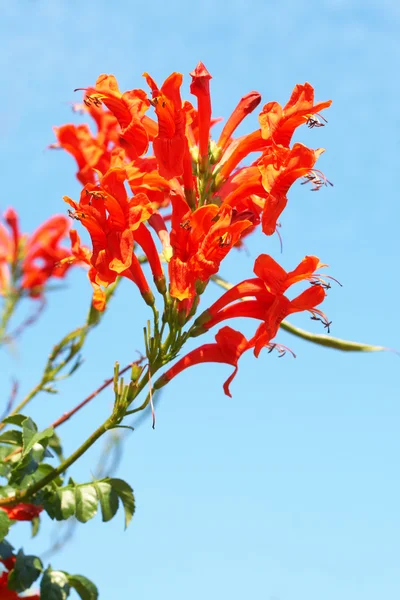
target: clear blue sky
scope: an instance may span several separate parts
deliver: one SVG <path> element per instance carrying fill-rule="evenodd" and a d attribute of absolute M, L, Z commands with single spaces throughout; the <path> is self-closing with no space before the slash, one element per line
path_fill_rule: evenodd
<path fill-rule="evenodd" d="M 80 527 L 73 542 L 51 558 L 52 567 L 86 574 L 99 584 L 101 600 L 120 598 L 191 600 L 210 598 L 285 600 L 368 600 L 400 598 L 398 559 L 400 550 L 399 407 L 399 358 L 393 354 L 351 355 L 319 348 L 283 333 L 278 338 L 297 353 L 296 360 L 261 353 L 259 360 L 245 356 L 232 388 L 233 399 L 223 396 L 222 383 L 231 369 L 222 365 L 200 366 L 186 372 L 166 388 L 157 407 L 157 428 L 153 431 L 148 420 L 130 436 L 117 474 L 134 485 L 138 508 L 130 528 L 124 534 L 122 514 L 104 526 L 98 519 Z M 51 127 L 73 120 L 68 102 L 79 99 L 72 89 L 92 84 L 100 73 L 115 73 L 123 90 L 143 86 L 142 71 L 147 71 L 160 83 L 172 70 L 183 72 L 188 92 L 188 73 L 201 59 L 212 74 L 213 115 L 227 117 L 239 98 L 253 89 L 262 92 L 264 102 L 275 100 L 285 103 L 295 83 L 312 82 L 318 100 L 333 99 L 326 128 L 299 131 L 296 139 L 327 150 L 318 165 L 336 186 L 313 194 L 299 184 L 290 191 L 288 207 L 281 220 L 285 252 L 280 256 L 278 239 L 259 235 L 248 241 L 247 251 L 232 255 L 221 271 L 232 282 L 250 275 L 254 259 L 260 252 L 269 252 L 290 270 L 306 254 L 317 254 L 344 285 L 331 290 L 324 308 L 333 322 L 332 335 L 400 348 L 398 307 L 399 281 L 399 116 L 400 8 L 396 0 L 368 1 L 211 1 L 154 0 L 148 3 L 96 0 L 0 0 L 0 57 L 2 88 L 0 119 L 1 211 L 12 203 L 22 215 L 23 228 L 28 232 L 54 212 L 67 212 L 61 196 L 80 194 L 71 157 L 44 149 L 54 140 Z M 115 359 L 128 364 L 142 348 L 141 328 L 147 315 L 132 284 L 124 283 L 102 326 L 92 334 L 84 354 L 87 360 L 74 379 L 61 384 L 59 396 L 41 396 L 32 403 L 32 414 L 43 427 L 84 397 L 111 374 Z M 13 353 L 2 352 L 0 382 L 6 399 L 12 375 L 21 380 L 20 396 L 34 385 L 52 344 L 83 320 L 92 293 L 82 272 L 68 277 L 68 289 L 52 296 L 42 321 L 30 329 Z M 112 402 L 111 392 L 106 392 L 61 431 L 70 452 L 105 418 Z M 103 445 L 99 443 L 71 473 L 76 481 L 89 481 Z M 48 536 L 30 542 L 25 524 L 13 541 L 23 543 L 26 552 L 36 553 L 48 546 Z M 292 322 L 319 332 L 317 325 L 300 315 Z"/>

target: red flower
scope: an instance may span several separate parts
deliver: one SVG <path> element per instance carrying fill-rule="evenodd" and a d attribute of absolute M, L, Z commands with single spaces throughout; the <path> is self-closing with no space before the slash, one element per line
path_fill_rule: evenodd
<path fill-rule="evenodd" d="M 314 270 L 323 266 L 317 257 L 305 257 L 295 270 L 287 273 L 269 255 L 260 255 L 256 261 L 254 270 L 258 277 L 246 280 L 234 286 L 226 292 L 208 309 L 196 320 L 195 327 L 192 331 L 193 336 L 199 335 L 214 326 L 230 318 L 246 317 L 264 321 L 248 344 L 255 347 L 255 352 L 257 356 L 263 346 L 268 346 L 275 337 L 279 329 L 280 323 L 289 315 L 296 312 L 309 311 L 315 319 L 321 320 L 325 326 L 329 325 L 326 316 L 316 308 L 324 299 L 326 295 L 321 277 Z M 313 285 L 291 301 L 283 293 L 292 285 L 301 281 L 310 281 Z"/>
<path fill-rule="evenodd" d="M 152 78 L 147 73 L 143 73 L 147 82 L 152 91 L 152 101 L 158 120 L 158 133 L 153 142 L 154 153 L 158 161 L 159 174 L 167 179 L 177 176 L 182 175 L 184 170 L 184 158 L 187 141 L 185 135 L 185 115 L 182 107 L 182 103 L 180 93 L 180 89 L 182 82 L 182 75 L 178 73 L 172 73 L 165 81 L 160 90 Z"/>
<path fill-rule="evenodd" d="M 240 238 L 243 231 L 253 225 L 249 220 L 235 221 L 232 209 L 228 206 L 219 207 L 213 204 L 201 207 L 192 213 L 184 200 L 179 196 L 174 196 L 173 201 L 171 243 L 174 253 L 169 265 L 170 287 L 170 295 L 179 300 L 192 299 L 196 294 L 196 286 L 205 287 L 211 276 L 218 272 L 220 264 L 223 259 Z"/>
<path fill-rule="evenodd" d="M 128 146 L 135 157 L 143 155 L 147 151 L 148 147 L 149 134 L 154 133 L 154 126 L 149 118 L 145 118 L 145 113 L 150 106 L 150 102 L 146 94 L 143 90 L 133 90 L 123 93 L 119 91 L 118 85 L 114 76 L 103 74 L 98 77 L 94 88 L 86 88 L 86 94 L 85 103 L 89 105 L 93 103 L 97 105 L 101 102 L 107 107 L 117 120 L 121 128 L 120 140 Z"/>
<path fill-rule="evenodd" d="M 91 254 L 81 250 L 77 234 L 73 235 L 73 253 L 77 260 L 84 260 L 92 267 L 89 272 L 89 278 L 97 291 L 94 300 L 99 311 L 105 295 L 98 291 L 98 286 L 107 286 L 115 281 L 118 275 L 128 278 L 135 282 L 147 303 L 152 304 L 154 299 L 139 262 L 133 251 L 135 241 L 141 246 L 148 258 L 157 285 L 165 289 L 164 276 L 157 250 L 149 231 L 144 225 L 154 212 L 146 195 L 141 192 L 129 200 L 124 184 L 126 177 L 125 169 L 114 168 L 108 171 L 101 179 L 99 185 L 95 186 L 91 184 L 86 185 L 81 194 L 80 202 L 76 203 L 68 197 L 63 198 L 74 210 L 71 216 L 81 221 L 88 231 L 92 240 L 93 250 Z"/>
<path fill-rule="evenodd" d="M 167 383 L 186 368 L 202 363 L 212 362 L 229 364 L 233 366 L 234 370 L 224 384 L 223 387 L 225 394 L 231 397 L 229 387 L 238 370 L 238 361 L 240 357 L 249 347 L 247 339 L 238 331 L 226 326 L 221 329 L 215 336 L 216 343 L 205 344 L 190 352 L 171 367 L 155 384 L 155 389 L 158 389 Z"/>
<path fill-rule="evenodd" d="M 11 231 L 9 234 L 3 226 L 0 226 L 0 293 L 5 294 L 10 281 L 12 267 L 18 266 L 17 270 L 19 274 L 18 280 L 13 284 L 20 290 L 26 290 L 30 297 L 42 297 L 46 282 L 52 277 L 63 278 L 69 267 L 68 262 L 62 262 L 71 255 L 70 251 L 60 245 L 61 240 L 67 235 L 69 227 L 68 219 L 62 215 L 56 215 L 50 218 L 37 228 L 31 236 L 21 235 L 16 212 L 11 207 L 4 213 L 4 218 Z"/>
<path fill-rule="evenodd" d="M 190 92 L 197 97 L 198 103 L 199 148 L 199 157 L 203 160 L 208 158 L 209 141 L 211 122 L 211 110 L 210 87 L 209 82 L 212 77 L 202 62 L 199 62 L 195 69 L 190 74 L 192 78 L 192 82 L 190 86 Z"/>
<path fill-rule="evenodd" d="M 96 139 L 91 133 L 87 125 L 78 125 L 68 124 L 61 127 L 54 127 L 54 131 L 58 141 L 57 143 L 50 146 L 52 148 L 62 148 L 71 154 L 75 159 L 79 169 L 77 175 L 78 180 L 83 184 L 95 182 L 95 168 L 103 173 L 109 168 L 111 155 L 104 145 L 100 143 Z"/>
<path fill-rule="evenodd" d="M 11 507 L 4 506 L 0 507 L 3 511 L 7 513 L 8 517 L 12 520 L 23 521 L 32 521 L 32 519 L 38 516 L 42 512 L 43 508 L 42 506 L 39 506 L 28 503 L 21 503 Z"/>
<path fill-rule="evenodd" d="M 331 101 L 327 101 L 314 104 L 314 89 L 308 82 L 303 85 L 296 85 L 288 102 L 283 109 L 278 102 L 271 102 L 265 105 L 259 116 L 263 139 L 272 139 L 274 143 L 288 147 L 295 129 L 299 126 L 308 122 L 312 117 L 331 105 Z"/>
<path fill-rule="evenodd" d="M 291 150 L 280 146 L 270 146 L 263 154 L 254 166 L 246 168 L 239 172 L 240 180 L 237 175 L 233 176 L 232 181 L 227 183 L 233 190 L 224 197 L 224 203 L 234 207 L 239 206 L 253 194 L 264 199 L 262 214 L 262 225 L 264 233 L 270 235 L 274 233 L 276 229 L 277 220 L 287 204 L 287 193 L 292 184 L 299 178 L 307 176 L 312 169 L 318 157 L 324 149 L 312 150 L 297 142 Z M 224 195 L 224 186 L 220 191 Z"/>
<path fill-rule="evenodd" d="M 262 223 L 263 232 L 269 236 L 276 231 L 277 222 L 287 203 L 287 194 L 292 184 L 300 178 L 310 181 L 316 189 L 328 181 L 313 167 L 322 150 L 312 150 L 298 143 L 289 148 L 294 129 L 305 123 L 312 127 L 324 125 L 318 118 L 318 111 L 330 106 L 330 101 L 315 104 L 313 88 L 308 83 L 296 86 L 289 101 L 283 108 L 276 102 L 265 104 L 259 117 L 261 127 L 239 138 L 233 138 L 237 128 L 246 116 L 256 109 L 261 100 L 260 94 L 254 91 L 242 97 L 226 123 L 217 143 L 210 139 L 211 126 L 217 121 L 212 118 L 210 88 L 211 75 L 201 61 L 192 72 L 191 93 L 197 98 L 197 111 L 189 101 L 181 102 L 182 75 L 174 71 L 160 87 L 146 72 L 144 76 L 151 90 L 151 100 L 140 88 L 121 93 L 113 75 L 100 75 L 94 88 L 87 88 L 85 103 L 98 124 L 99 132 L 96 140 L 107 153 L 98 159 L 89 139 L 86 158 L 81 144 L 72 149 L 88 173 L 97 160 L 98 185 L 87 185 L 78 205 L 67 199 L 75 211 L 73 215 L 87 227 L 93 242 L 93 254 L 84 257 L 90 266 L 89 274 L 99 305 L 104 299 L 100 288 L 109 284 L 120 274 L 135 281 L 142 292 L 152 301 L 147 283 L 133 253 L 135 242 L 141 246 L 148 258 L 159 291 L 166 289 L 161 266 L 150 228 L 158 235 L 162 243 L 164 257 L 169 262 L 170 292 L 180 313 L 190 314 L 212 275 L 217 272 L 223 259 L 234 246 L 240 246 L 244 237 Z M 105 192 L 103 181 L 108 173 L 119 169 L 124 171 L 134 197 L 128 200 L 125 192 Z M 256 151 L 259 156 L 245 168 L 239 164 Z M 145 114 L 151 104 L 157 119 L 153 121 Z M 171 202 L 172 214 L 164 215 L 159 211 Z M 154 156 L 144 156 L 150 141 L 153 145 Z M 81 254 L 75 235 L 74 253 L 77 258 Z M 264 285 L 264 299 L 277 294 L 268 291 Z M 103 163 L 110 160 L 109 169 L 105 174 Z M 134 206 L 136 217 L 127 216 Z M 101 102 L 110 112 L 100 110 Z M 170 219 L 172 228 L 168 231 L 166 224 Z M 112 125 L 105 115 L 114 120 Z"/>

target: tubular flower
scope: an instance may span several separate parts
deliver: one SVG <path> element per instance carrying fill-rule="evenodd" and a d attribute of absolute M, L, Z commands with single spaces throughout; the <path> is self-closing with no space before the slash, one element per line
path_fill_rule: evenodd
<path fill-rule="evenodd" d="M 198 364 L 212 362 L 229 364 L 234 367 L 234 371 L 225 382 L 223 386 L 225 394 L 231 397 L 229 387 L 238 370 L 238 362 L 240 357 L 249 347 L 249 343 L 243 334 L 225 325 L 215 336 L 216 343 L 205 344 L 190 352 L 171 367 L 155 384 L 155 389 L 158 389 L 167 383 L 177 375 L 187 368 Z"/>
<path fill-rule="evenodd" d="M 158 131 L 157 135 L 153 141 L 153 149 L 158 162 L 159 174 L 167 179 L 177 176 L 182 175 L 184 170 L 184 162 L 185 146 L 187 146 L 187 141 L 185 135 L 185 118 L 180 93 L 180 89 L 182 82 L 182 75 L 178 73 L 172 73 L 166 80 L 160 89 L 151 77 L 147 73 L 143 73 L 152 92 L 152 101 L 158 120 Z"/>
<path fill-rule="evenodd" d="M 84 103 L 99 127 L 96 141 L 107 152 L 99 159 L 92 147 L 93 139 L 86 142 L 92 154 L 85 158 L 82 145 L 74 149 L 82 177 L 95 173 L 97 183 L 87 181 L 79 204 L 67 199 L 74 210 L 73 216 L 81 220 L 92 236 L 93 250 L 88 260 L 90 279 L 101 302 L 101 288 L 112 282 L 119 273 L 135 281 L 143 293 L 148 294 L 148 287 L 133 252 L 134 244 L 140 245 L 148 257 L 159 291 L 164 289 L 162 270 L 152 236 L 157 235 L 162 243 L 163 257 L 168 263 L 169 291 L 179 312 L 188 314 L 197 303 L 211 276 L 217 272 L 222 261 L 234 246 L 240 247 L 245 237 L 261 224 L 265 235 L 273 234 L 287 202 L 288 190 L 298 178 L 311 182 L 314 191 L 328 182 L 314 167 L 322 149 L 312 150 L 299 143 L 290 146 L 292 136 L 296 128 L 305 123 L 311 128 L 324 125 L 317 113 L 329 106 L 331 101 L 315 103 L 311 84 L 296 85 L 289 101 L 283 108 L 275 102 L 265 104 L 259 116 L 260 128 L 240 137 L 234 137 L 238 127 L 261 103 L 260 93 L 252 91 L 241 98 L 226 123 L 217 141 L 211 140 L 211 128 L 218 121 L 212 116 L 210 88 L 211 75 L 200 61 L 192 72 L 190 90 L 197 100 L 197 106 L 181 98 L 182 74 L 173 71 L 159 87 L 149 74 L 143 73 L 152 95 L 139 88 L 121 93 L 114 75 L 100 75 L 94 87 L 86 88 Z M 123 170 L 133 196 L 128 202 L 125 191 L 121 196 L 104 192 L 102 181 L 110 171 Z M 74 261 L 81 254 L 75 240 Z M 136 217 L 126 217 L 134 205 Z M 155 119 L 147 116 L 148 109 L 154 109 Z M 154 156 L 146 154 L 151 143 Z M 252 163 L 248 157 L 257 152 Z M 122 210 L 123 218 L 115 217 Z"/>
<path fill-rule="evenodd" d="M 312 117 L 331 105 L 331 101 L 314 104 L 314 88 L 308 83 L 301 85 L 296 85 L 288 102 L 283 109 L 278 102 L 271 102 L 265 105 L 259 116 L 259 121 L 261 126 L 262 136 L 265 139 L 273 139 L 274 143 L 288 147 L 294 132 L 297 127 L 305 123 L 312 127 L 322 124 L 316 119 Z"/>
<path fill-rule="evenodd" d="M 153 212 L 150 202 L 145 194 L 141 193 L 129 199 L 124 185 L 126 174 L 124 169 L 115 168 L 108 171 L 101 179 L 99 185 L 87 184 L 81 194 L 80 202 L 76 203 L 68 197 L 63 198 L 73 209 L 71 216 L 80 221 L 88 231 L 93 245 L 93 251 L 89 254 L 79 249 L 79 241 L 74 237 L 75 248 L 73 253 L 77 259 L 83 257 L 91 266 L 89 277 L 93 285 L 106 287 L 115 281 L 118 275 L 128 278 L 135 282 L 146 302 L 152 304 L 154 299 L 139 262 L 133 251 L 135 241 L 141 245 L 148 257 L 157 284 L 164 277 L 158 255 L 152 238 L 143 224 L 150 218 Z"/>
<path fill-rule="evenodd" d="M 4 214 L 4 219 L 10 229 L 10 233 L 0 223 L 0 294 L 4 295 L 11 281 L 11 272 L 13 271 L 16 278 L 12 285 L 19 291 L 26 291 L 32 299 L 42 297 L 46 283 L 52 277 L 63 278 L 70 264 L 62 262 L 71 255 L 70 251 L 60 245 L 61 240 L 66 237 L 69 227 L 68 219 L 62 215 L 55 215 L 46 221 L 30 236 L 20 234 L 17 213 L 10 207 Z"/>
<path fill-rule="evenodd" d="M 297 142 L 291 150 L 280 146 L 271 146 L 263 154 L 256 165 L 243 169 L 239 177 L 234 175 L 232 179 L 228 184 L 232 190 L 224 198 L 224 203 L 234 207 L 240 207 L 252 194 L 264 199 L 262 213 L 262 227 L 265 234 L 270 235 L 275 232 L 278 219 L 287 204 L 287 193 L 292 184 L 299 178 L 308 176 L 312 169 L 318 157 L 324 149 L 312 150 Z M 224 187 L 220 192 L 224 193 Z"/>
<path fill-rule="evenodd" d="M 98 141 L 91 133 L 87 125 L 78 125 L 68 124 L 61 127 L 54 127 L 54 131 L 58 141 L 50 146 L 52 148 L 62 148 L 72 155 L 75 159 L 78 167 L 77 178 L 83 185 L 95 182 L 95 168 L 103 173 L 109 168 L 111 156 L 110 153 L 103 144 Z"/>
<path fill-rule="evenodd" d="M 316 308 L 324 299 L 326 295 L 324 281 L 321 276 L 315 270 L 324 266 L 316 256 L 306 256 L 292 272 L 286 272 L 268 255 L 261 255 L 256 259 L 254 271 L 258 277 L 246 280 L 234 286 L 226 292 L 208 309 L 196 320 L 192 335 L 196 336 L 225 320 L 232 318 L 247 317 L 263 321 L 256 334 L 249 343 L 254 348 L 257 356 L 263 346 L 268 346 L 277 334 L 281 321 L 292 313 L 306 311 L 311 313 L 313 319 L 322 321 L 325 327 L 329 326 L 326 316 Z M 289 300 L 284 293 L 290 286 L 301 281 L 309 281 L 312 285 L 293 300 Z"/>
<path fill-rule="evenodd" d="M 173 250 L 173 256 L 169 263 L 170 295 L 179 300 L 192 299 L 196 294 L 197 285 L 204 286 L 213 274 L 217 273 L 221 262 L 231 249 L 238 241 L 243 231 L 253 224 L 247 220 L 235 221 L 232 210 L 228 205 L 220 208 L 213 204 L 201 207 L 192 213 L 184 200 L 177 195 L 173 200 L 171 243 Z"/>
<path fill-rule="evenodd" d="M 202 62 L 199 62 L 194 71 L 190 73 L 192 80 L 190 87 L 190 92 L 197 97 L 198 103 L 199 152 L 200 158 L 204 159 L 208 157 L 209 141 L 211 122 L 211 110 L 210 87 L 209 82 L 212 77 Z"/>
<path fill-rule="evenodd" d="M 94 88 L 87 88 L 85 102 L 88 106 L 93 103 L 96 106 L 102 102 L 116 118 L 121 128 L 120 137 L 121 143 L 127 146 L 135 158 L 142 155 L 148 150 L 149 133 L 154 130 L 145 118 L 145 113 L 150 106 L 150 102 L 146 94 L 143 90 L 132 90 L 124 93 L 120 93 L 115 76 L 103 74 L 98 77 Z"/>

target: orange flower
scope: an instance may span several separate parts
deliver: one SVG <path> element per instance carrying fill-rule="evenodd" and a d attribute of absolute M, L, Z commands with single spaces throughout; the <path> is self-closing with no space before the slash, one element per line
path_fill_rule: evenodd
<path fill-rule="evenodd" d="M 102 74 L 98 78 L 94 88 L 86 88 L 86 94 L 85 103 L 98 105 L 101 101 L 107 107 L 117 120 L 121 128 L 121 132 L 120 137 L 121 141 L 127 145 L 136 157 L 143 155 L 147 151 L 149 136 L 148 131 L 154 131 L 150 120 L 145 120 L 145 113 L 150 106 L 150 102 L 146 94 L 143 90 L 132 90 L 124 93 L 120 93 L 116 79 L 113 75 Z"/>
<path fill-rule="evenodd" d="M 199 151 L 200 159 L 204 159 L 208 157 L 209 140 L 211 123 L 211 108 L 210 89 L 209 82 L 212 77 L 202 62 L 199 62 L 195 69 L 190 74 L 192 78 L 192 82 L 190 86 L 190 92 L 197 97 L 198 103 L 198 116 L 199 138 Z"/>
<path fill-rule="evenodd" d="M 243 231 L 253 224 L 246 220 L 239 221 L 234 219 L 232 209 L 228 206 L 219 207 L 213 204 L 201 207 L 192 213 L 183 199 L 179 196 L 175 196 L 172 201 L 173 205 L 171 239 L 171 245 L 173 249 L 173 256 L 169 264 L 170 288 L 170 295 L 180 300 L 193 298 L 196 294 L 196 288 L 204 288 L 211 276 L 218 272 L 221 262 L 240 238 Z"/>
<path fill-rule="evenodd" d="M 58 142 L 49 146 L 52 148 L 62 148 L 71 154 L 75 159 L 79 169 L 77 175 L 78 180 L 83 184 L 95 182 L 95 173 L 94 168 L 104 173 L 110 165 L 110 152 L 93 137 L 87 125 L 76 125 L 69 124 L 61 127 L 53 127 Z"/>
<path fill-rule="evenodd" d="M 160 261 L 153 239 L 144 224 L 154 213 L 147 196 L 141 192 L 129 200 L 124 184 L 126 177 L 125 169 L 114 168 L 109 170 L 101 179 L 97 186 L 89 184 L 84 187 L 78 204 L 66 196 L 64 200 L 75 210 L 71 215 L 82 223 L 89 233 L 93 244 L 93 253 L 88 253 L 80 249 L 79 239 L 74 233 L 73 244 L 73 252 L 76 260 L 84 260 L 92 267 L 89 271 L 89 277 L 97 295 L 94 297 L 97 307 L 102 305 L 104 298 L 98 290 L 98 286 L 107 286 L 115 281 L 118 275 L 128 278 L 135 282 L 147 303 L 152 304 L 154 299 L 139 262 L 133 251 L 135 242 L 141 245 L 147 256 L 157 285 L 165 289 L 164 276 Z"/>
<path fill-rule="evenodd" d="M 134 243 L 140 244 L 148 258 L 160 292 L 165 284 L 159 259 L 148 225 L 161 239 L 165 259 L 169 262 L 170 294 L 175 299 L 179 310 L 188 315 L 198 301 L 208 282 L 232 247 L 241 245 L 244 238 L 261 223 L 263 232 L 269 236 L 276 231 L 278 220 L 287 203 L 287 192 L 296 179 L 303 178 L 317 189 L 328 181 L 313 167 L 323 149 L 312 150 L 298 143 L 289 149 L 289 144 L 296 128 L 306 122 L 310 128 L 323 125 L 317 113 L 330 105 L 330 101 L 314 103 L 314 89 L 308 83 L 295 86 L 291 98 L 283 108 L 276 102 L 265 104 L 259 117 L 261 127 L 239 138 L 232 137 L 245 117 L 256 109 L 262 99 L 255 90 L 242 97 L 228 119 L 217 142 L 210 139 L 211 126 L 217 121 L 212 117 L 210 87 L 211 75 L 201 61 L 192 72 L 191 92 L 197 99 L 197 111 L 189 101 L 181 102 L 182 75 L 174 71 L 159 87 L 148 73 L 143 74 L 151 90 L 151 100 L 143 90 L 137 89 L 121 93 L 113 75 L 100 75 L 94 88 L 87 88 L 85 102 L 100 130 L 97 141 L 103 143 L 110 156 L 109 172 L 119 169 L 124 171 L 134 197 L 128 201 L 126 193 L 104 193 L 103 179 L 107 176 L 100 161 L 96 168 L 100 181 L 98 186 L 86 187 L 79 203 L 67 200 L 74 209 L 73 215 L 82 221 L 92 237 L 93 253 L 86 258 L 90 267 L 89 276 L 101 303 L 101 286 L 107 286 L 119 273 L 135 281 L 143 293 L 148 294 L 147 283 L 133 253 Z M 244 168 L 240 163 L 255 152 L 259 153 L 257 159 Z M 269 292 L 263 283 L 264 301 L 283 293 Z M 145 114 L 150 105 L 155 109 L 156 121 Z M 144 156 L 150 141 L 153 145 L 154 156 Z M 163 215 L 161 210 L 171 202 L 172 214 Z M 121 132 L 109 122 L 105 115 L 118 121 Z M 97 159 L 94 153 L 85 163 L 92 165 Z M 74 253 L 78 257 L 80 252 L 75 238 Z M 126 217 L 134 206 L 136 217 Z M 111 113 L 99 109 L 102 102 Z M 170 219 L 172 228 L 168 231 L 166 224 Z M 100 131 L 105 132 L 100 141 Z"/>
<path fill-rule="evenodd" d="M 276 335 L 282 320 L 292 313 L 306 311 L 312 313 L 312 318 L 321 320 L 327 328 L 329 324 L 325 315 L 316 308 L 324 299 L 326 295 L 324 281 L 315 270 L 324 266 L 317 257 L 311 256 L 305 257 L 295 270 L 287 273 L 268 255 L 260 255 L 256 260 L 254 270 L 258 277 L 246 280 L 234 286 L 226 292 L 208 309 L 199 316 L 192 331 L 192 336 L 200 335 L 214 326 L 230 318 L 246 317 L 263 321 L 256 334 L 249 343 L 254 346 L 257 356 L 263 346 L 268 346 Z M 301 281 L 309 281 L 313 285 L 291 301 L 283 295 L 290 286 Z"/>
<path fill-rule="evenodd" d="M 182 107 L 182 103 L 180 93 L 180 89 L 182 82 L 182 75 L 178 73 L 172 73 L 165 81 L 160 90 L 152 78 L 146 73 L 143 74 L 147 82 L 152 91 L 152 101 L 158 120 L 158 133 L 153 142 L 154 153 L 157 159 L 159 172 L 161 176 L 167 179 L 177 176 L 182 175 L 184 171 L 184 161 L 185 149 L 187 142 L 185 135 L 185 114 Z"/>
<path fill-rule="evenodd" d="M 10 207 L 4 214 L 4 218 L 11 231 L 10 235 L 2 225 L 0 229 L 0 294 L 5 293 L 10 281 L 12 267 L 19 275 L 13 285 L 21 291 L 26 290 L 31 298 L 41 298 L 46 282 L 52 277 L 63 278 L 69 267 L 68 263 L 60 264 L 71 254 L 69 250 L 59 245 L 61 241 L 67 234 L 69 227 L 68 219 L 62 215 L 56 215 L 48 219 L 30 236 L 20 234 L 17 213 Z"/>
<path fill-rule="evenodd" d="M 223 386 L 225 394 L 231 397 L 229 387 L 238 370 L 238 362 L 240 357 L 249 348 L 247 339 L 238 331 L 226 326 L 221 329 L 215 336 L 216 343 L 205 344 L 188 353 L 170 368 L 155 384 L 155 389 L 158 389 L 167 383 L 177 375 L 187 368 L 198 364 L 212 362 L 228 364 L 234 367 L 234 371 L 225 382 Z"/>
<path fill-rule="evenodd" d="M 240 206 L 249 196 L 254 195 L 264 199 L 262 215 L 262 226 L 264 234 L 271 235 L 275 232 L 278 219 L 287 204 L 287 193 L 292 184 L 300 177 L 305 177 L 309 175 L 317 159 L 324 150 L 320 149 L 314 151 L 297 142 L 291 149 L 280 146 L 269 146 L 255 165 L 244 169 L 240 173 L 240 178 L 235 174 L 227 184 L 232 191 L 225 196 L 223 202 L 233 207 Z M 224 195 L 224 186 L 220 192 Z"/>
<path fill-rule="evenodd" d="M 312 127 L 315 123 L 322 124 L 311 117 L 331 105 L 331 101 L 327 101 L 314 104 L 314 89 L 308 82 L 303 85 L 296 85 L 288 102 L 283 109 L 278 102 L 271 102 L 265 105 L 259 116 L 259 121 L 261 126 L 262 136 L 265 139 L 272 139 L 274 143 L 288 147 L 294 132 L 297 127 L 307 122 Z"/>

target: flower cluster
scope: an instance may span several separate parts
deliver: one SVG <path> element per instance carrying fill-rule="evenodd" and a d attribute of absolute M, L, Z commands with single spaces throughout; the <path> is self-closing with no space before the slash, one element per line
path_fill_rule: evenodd
<path fill-rule="evenodd" d="M 297 179 L 310 182 L 315 190 L 330 182 L 314 166 L 323 149 L 313 150 L 300 143 L 290 144 L 297 126 L 307 124 L 310 128 L 322 126 L 325 119 L 318 113 L 331 105 L 330 101 L 315 103 L 311 84 L 296 85 L 285 107 L 275 102 L 266 103 L 259 114 L 259 128 L 246 135 L 234 137 L 237 127 L 261 102 L 261 95 L 253 90 L 240 100 L 216 141 L 210 138 L 211 127 L 218 121 L 212 118 L 210 87 L 211 76 L 201 62 L 191 74 L 190 91 L 196 99 L 196 106 L 181 97 L 182 74 L 174 72 L 159 86 L 149 74 L 144 74 L 149 91 L 138 89 L 121 92 L 113 75 L 100 75 L 94 87 L 85 88 L 83 106 L 96 121 L 97 134 L 92 134 L 86 125 L 67 125 L 54 129 L 58 140 L 52 147 L 62 147 L 73 155 L 78 165 L 78 178 L 84 186 L 78 202 L 66 197 L 71 217 L 81 222 L 91 236 L 92 248 L 83 247 L 76 231 L 71 231 L 73 260 L 88 264 L 89 279 L 94 289 L 93 302 L 98 311 L 105 308 L 105 288 L 122 275 L 136 284 L 147 304 L 154 306 L 154 295 L 136 253 L 137 247 L 150 266 L 156 288 L 170 308 L 169 313 L 182 325 L 195 314 L 200 298 L 212 276 L 218 273 L 222 261 L 233 248 L 241 245 L 243 238 L 260 225 L 265 235 L 270 236 L 276 231 L 278 220 L 287 203 L 288 190 Z M 245 316 L 260 320 L 261 324 L 253 338 L 247 341 L 242 334 L 226 326 L 217 333 L 215 344 L 207 344 L 190 353 L 167 372 L 158 385 L 162 385 L 185 367 L 198 362 L 215 361 L 236 365 L 240 354 L 252 347 L 257 356 L 263 346 L 271 347 L 282 320 L 292 312 L 307 311 L 328 326 L 327 318 L 316 308 L 326 295 L 324 282 L 315 271 L 323 266 L 316 257 L 307 256 L 294 271 L 287 273 L 267 254 L 257 257 L 254 269 L 256 277 L 237 284 L 196 320 L 188 335 L 196 336 L 228 318 Z M 290 301 L 284 294 L 288 287 L 301 280 L 309 280 L 311 287 Z M 242 162 L 255 152 L 257 158 L 246 167 Z M 164 275 L 163 261 L 168 263 L 168 278 Z M 156 247 L 162 245 L 161 255 Z M 155 116 L 146 114 L 152 109 Z"/>
<path fill-rule="evenodd" d="M 26 294 L 33 298 L 40 298 L 49 279 L 53 277 L 62 279 L 69 267 L 68 258 L 71 254 L 70 250 L 60 245 L 61 241 L 67 236 L 69 228 L 68 219 L 62 215 L 55 215 L 51 217 L 40 226 L 36 230 L 32 235 L 21 234 L 18 221 L 18 217 L 14 209 L 10 208 L 4 213 L 4 220 L 8 229 L 0 222 L 0 295 L 5 296 L 10 293 L 17 294 Z"/>

